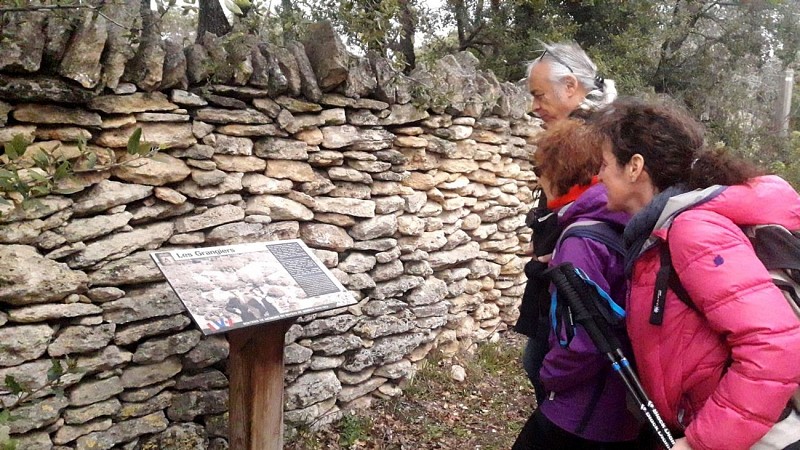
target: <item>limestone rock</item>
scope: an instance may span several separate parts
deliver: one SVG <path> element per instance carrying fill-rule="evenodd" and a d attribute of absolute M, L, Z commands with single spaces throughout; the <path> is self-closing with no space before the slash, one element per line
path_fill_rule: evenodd
<path fill-rule="evenodd" d="M 158 283 L 153 285 L 129 290 L 126 296 L 118 300 L 105 303 L 101 305 L 104 311 L 104 320 L 116 324 L 123 324 L 135 321 L 164 316 L 169 316 L 184 312 L 184 307 L 172 289 L 165 283 Z"/>
<path fill-rule="evenodd" d="M 41 102 L 45 103 L 54 102 L 84 104 L 94 97 L 93 91 L 83 88 L 58 77 L 17 77 L 0 73 L 0 96 L 6 100 L 25 102 Z"/>
<path fill-rule="evenodd" d="M 141 248 L 156 248 L 172 236 L 173 232 L 173 223 L 156 223 L 141 227 L 129 232 L 118 233 L 93 242 L 87 245 L 85 249 L 70 257 L 68 261 L 69 267 L 78 268 L 89 267 L 107 258 L 116 259 L 126 256 Z"/>
<path fill-rule="evenodd" d="M 123 74 L 126 64 L 135 54 L 131 44 L 131 37 L 127 30 L 140 27 L 141 18 L 140 9 L 137 5 L 130 3 L 116 5 L 104 5 L 103 12 L 116 23 L 109 24 L 106 45 L 104 50 L 102 82 L 112 89 L 118 89 L 119 81 Z"/>
<path fill-rule="evenodd" d="M 222 124 L 229 124 L 233 123 L 246 124 L 268 124 L 273 121 L 266 115 L 256 110 L 251 109 L 239 110 L 231 110 L 215 108 L 204 108 L 195 111 L 195 119 L 209 123 Z"/>
<path fill-rule="evenodd" d="M 303 96 L 312 102 L 316 102 L 320 100 L 322 93 L 318 84 L 316 76 L 305 49 L 303 45 L 295 41 L 289 41 L 285 43 L 287 48 L 292 54 L 297 62 L 298 73 L 301 80 L 301 88 Z"/>
<path fill-rule="evenodd" d="M 147 251 L 143 251 L 135 253 L 123 258 L 104 264 L 101 268 L 90 273 L 89 280 L 93 286 L 111 286 L 146 283 L 164 280 L 164 276 L 157 267 Z M 117 299 L 115 298 L 102 299 L 105 302 Z"/>
<path fill-rule="evenodd" d="M 151 195 L 153 191 L 153 187 L 122 183 L 108 180 L 103 180 L 92 188 L 89 192 L 82 196 L 81 200 L 76 203 L 73 208 L 76 214 L 81 215 L 91 214 L 109 209 L 115 206 L 129 203 L 142 199 Z"/>
<path fill-rule="evenodd" d="M 201 425 L 193 423 L 178 423 L 170 426 L 164 431 L 155 435 L 146 437 L 140 441 L 141 448 L 146 449 L 150 448 L 157 449 L 194 450 L 205 450 L 209 448 L 209 440 L 205 428 Z"/>
<path fill-rule="evenodd" d="M 69 408 L 65 410 L 62 416 L 65 420 L 65 424 L 78 425 L 86 423 L 96 418 L 104 416 L 109 416 L 115 414 L 121 407 L 120 401 L 115 398 L 92 404 L 84 407 L 74 408 Z"/>
<path fill-rule="evenodd" d="M 339 401 L 345 402 L 349 402 L 366 395 L 373 391 L 386 382 L 386 379 L 381 377 L 374 377 L 359 385 L 343 387 L 338 396 Z"/>
<path fill-rule="evenodd" d="M 48 354 L 52 357 L 57 357 L 75 353 L 83 353 L 104 348 L 112 340 L 115 328 L 115 324 L 103 324 L 98 326 L 71 326 L 61 329 L 56 336 L 55 340 L 48 346 Z"/>
<path fill-rule="evenodd" d="M 186 315 L 181 314 L 168 317 L 157 319 L 141 321 L 118 327 L 114 337 L 114 342 L 119 345 L 127 345 L 138 341 L 146 337 L 168 332 L 180 331 L 192 322 Z"/>
<path fill-rule="evenodd" d="M 152 158 L 143 158 L 132 161 L 115 168 L 113 172 L 114 176 L 128 182 L 144 185 L 159 186 L 181 181 L 190 175 L 191 171 L 187 165 L 181 160 L 164 153 L 154 155 Z"/>
<path fill-rule="evenodd" d="M 393 280 L 377 284 L 376 288 L 372 291 L 371 297 L 377 299 L 381 300 L 401 295 L 407 291 L 421 285 L 425 280 L 421 277 L 403 275 Z"/>
<path fill-rule="evenodd" d="M 157 89 L 161 86 L 163 78 L 163 71 L 165 64 L 166 52 L 162 39 L 158 12 L 148 9 L 142 11 L 142 30 L 139 37 L 140 42 L 135 55 L 127 64 L 124 73 L 124 79 L 135 84 L 141 89 L 149 92 Z"/>
<path fill-rule="evenodd" d="M 99 127 L 102 123 L 100 116 L 96 113 L 74 108 L 70 108 L 54 105 L 22 104 L 15 107 L 12 115 L 17 121 L 39 124 L 56 124 L 73 125 L 91 127 Z"/>
<path fill-rule="evenodd" d="M 330 22 L 319 22 L 309 25 L 308 38 L 303 43 L 304 47 L 320 88 L 323 91 L 330 91 L 345 81 L 347 77 L 349 64 L 349 55 L 344 45 Z"/>
<path fill-rule="evenodd" d="M 209 369 L 196 373 L 182 374 L 178 379 L 175 387 L 179 390 L 208 390 L 228 387 L 228 379 L 225 374 L 218 370 L 214 369 Z"/>
<path fill-rule="evenodd" d="M 215 154 L 230 155 L 252 155 L 254 146 L 252 139 L 241 137 L 233 137 L 222 134 L 214 134 L 204 138 L 204 142 L 214 146 L 215 150 Z"/>
<path fill-rule="evenodd" d="M 97 380 L 85 381 L 80 384 L 69 391 L 68 397 L 72 406 L 83 406 L 99 402 L 104 401 L 120 393 L 124 390 L 119 377 L 114 377 Z"/>
<path fill-rule="evenodd" d="M 333 225 L 318 223 L 305 223 L 300 226 L 299 235 L 307 245 L 317 248 L 329 249 L 339 252 L 345 251 L 353 246 L 353 240 L 344 229 L 338 227 Z"/>
<path fill-rule="evenodd" d="M 46 325 L 24 325 L 22 326 L 5 326 L 0 329 L 0 342 L 3 342 L 4 351 L 0 355 L 0 366 L 14 366 L 33 359 L 40 357 L 46 350 L 50 340 L 54 334 L 54 330 L 50 327 Z"/>
<path fill-rule="evenodd" d="M 105 15 L 99 15 L 90 10 L 83 13 L 83 18 L 72 38 L 59 67 L 59 73 L 66 78 L 76 81 L 85 88 L 94 88 L 100 80 L 102 68 L 101 63 L 101 58 L 108 34 L 108 22 Z"/>
<path fill-rule="evenodd" d="M 298 182 L 311 182 L 316 180 L 317 176 L 312 167 L 307 162 L 288 160 L 268 160 L 266 175 L 270 177 L 282 179 L 289 179 Z"/>
<path fill-rule="evenodd" d="M 128 95 L 109 95 L 94 97 L 88 105 L 90 109 L 98 110 L 108 114 L 128 114 L 144 112 L 172 111 L 178 109 L 177 105 L 169 101 L 166 95 L 160 92 L 152 92 L 150 93 L 135 93 Z M 173 98 L 184 99 L 183 97 L 173 91 Z"/>
<path fill-rule="evenodd" d="M 248 198 L 246 210 L 247 214 L 256 214 L 264 212 L 274 220 L 290 220 L 307 221 L 313 219 L 314 213 L 304 205 L 285 197 L 268 195 L 260 195 Z"/>
<path fill-rule="evenodd" d="M 369 339 L 375 339 L 379 337 L 396 334 L 404 333 L 414 328 L 414 322 L 409 318 L 405 318 L 388 315 L 368 320 L 364 320 L 354 327 L 353 331 L 357 334 Z"/>
<path fill-rule="evenodd" d="M 342 388 L 341 384 L 333 371 L 323 371 L 304 374 L 285 390 L 285 405 L 286 409 L 291 410 L 307 407 L 311 405 L 328 399 L 337 395 Z"/>
<path fill-rule="evenodd" d="M 217 390 L 215 391 L 193 391 L 185 392 L 175 395 L 170 406 L 167 411 L 167 416 L 174 421 L 192 421 L 196 416 L 221 413 L 227 411 L 228 403 L 228 390 Z"/>
<path fill-rule="evenodd" d="M 62 410 L 67 406 L 68 400 L 61 396 L 52 396 L 42 400 L 21 406 L 14 409 L 13 419 L 8 424 L 11 434 L 25 433 L 32 430 L 38 429 L 53 423 L 58 419 Z"/>
<path fill-rule="evenodd" d="M 62 298 L 70 294 L 84 291 L 88 286 L 88 278 L 83 272 L 69 270 L 66 265 L 41 257 L 35 248 L 22 245 L 0 245 L 0 301 L 14 305 L 23 305 L 43 303 Z"/>
<path fill-rule="evenodd" d="M 213 160 L 219 170 L 229 172 L 240 172 L 244 173 L 251 172 L 263 172 L 266 168 L 267 163 L 263 159 L 253 156 L 242 156 L 214 155 Z"/>
<path fill-rule="evenodd" d="M 207 367 L 227 358 L 229 354 L 229 345 L 225 336 L 211 336 L 201 340 L 193 349 L 184 356 L 183 361 L 185 369 L 198 369 Z"/>
<path fill-rule="evenodd" d="M 112 425 L 112 420 L 109 418 L 103 418 L 84 423 L 80 425 L 74 426 L 67 425 L 60 427 L 53 437 L 53 443 L 58 444 L 66 444 L 73 441 L 79 437 L 96 431 L 103 431 L 109 429 Z"/>
<path fill-rule="evenodd" d="M 345 363 L 342 368 L 349 371 L 354 372 L 362 370 L 367 367 L 395 362 L 400 360 L 412 350 L 427 340 L 424 334 L 420 333 L 409 333 L 399 335 L 383 337 L 376 340 L 371 348 L 360 350 L 349 355 Z"/>
<path fill-rule="evenodd" d="M 185 233 L 200 230 L 217 226 L 222 224 L 239 221 L 244 218 L 245 213 L 242 208 L 232 205 L 224 205 L 209 209 L 199 215 L 181 218 L 176 221 L 175 226 L 176 232 Z"/>
<path fill-rule="evenodd" d="M 41 322 L 49 320 L 85 316 L 99 313 L 103 310 L 95 305 L 80 303 L 74 303 L 72 304 L 53 304 L 29 306 L 10 310 L 8 316 L 11 321 L 21 323 L 30 323 Z"/>
<path fill-rule="evenodd" d="M 163 360 L 172 355 L 183 354 L 188 352 L 198 344 L 201 338 L 201 333 L 196 330 L 190 330 L 163 338 L 152 339 L 139 344 L 133 356 L 132 360 L 134 363 L 145 364 L 163 361 Z"/>
<path fill-rule="evenodd" d="M 371 218 L 375 216 L 375 202 L 368 200 L 342 198 L 318 197 L 316 201 L 315 211 L 322 212 L 335 213 L 360 217 Z"/>
<path fill-rule="evenodd" d="M 116 423 L 112 427 L 105 431 L 94 432 L 77 439 L 76 449 L 85 450 L 90 450 L 98 449 L 107 450 L 119 444 L 135 440 L 139 436 L 159 432 L 164 430 L 168 427 L 169 423 L 163 412 L 160 411 L 143 417 Z"/>
<path fill-rule="evenodd" d="M 193 133 L 191 124 L 187 123 L 139 122 L 136 127 L 128 127 L 115 129 L 102 132 L 95 141 L 98 145 L 111 148 L 126 148 L 130 137 L 137 128 L 142 128 L 142 142 L 146 142 L 163 149 L 182 148 L 188 148 L 197 143 Z"/>
<path fill-rule="evenodd" d="M 42 37 L 47 16 L 43 11 L 23 11 L 9 14 L 4 20 L 4 35 L 9 36 L 0 43 L 0 70 L 35 73 L 40 69 L 44 50 L 45 42 Z"/>
<path fill-rule="evenodd" d="M 181 371 L 181 363 L 177 356 L 173 356 L 159 363 L 146 365 L 132 365 L 125 368 L 122 373 L 121 378 L 121 382 L 125 388 L 134 388 L 152 385 L 169 379 Z"/>

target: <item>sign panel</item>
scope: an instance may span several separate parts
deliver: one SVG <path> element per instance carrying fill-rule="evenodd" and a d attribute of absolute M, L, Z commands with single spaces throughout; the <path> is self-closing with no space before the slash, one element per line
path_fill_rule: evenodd
<path fill-rule="evenodd" d="M 300 239 L 154 252 L 151 256 L 202 332 L 207 335 L 355 304 L 355 299 Z"/>

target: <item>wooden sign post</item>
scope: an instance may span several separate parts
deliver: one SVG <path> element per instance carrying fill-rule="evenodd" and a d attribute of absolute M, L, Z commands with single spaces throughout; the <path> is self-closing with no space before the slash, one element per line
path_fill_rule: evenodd
<path fill-rule="evenodd" d="M 230 345 L 229 366 L 230 385 L 229 390 L 229 444 L 231 450 L 281 450 L 283 446 L 283 410 L 284 370 L 283 359 L 285 334 L 293 320 L 285 320 L 229 332 L 228 337 Z"/>
<path fill-rule="evenodd" d="M 284 368 L 283 361 L 285 334 L 296 317 L 356 304 L 356 300 L 300 239 L 202 248 L 152 252 L 151 256 L 204 335 L 227 333 L 230 347 L 229 363 L 229 445 L 231 450 L 280 450 L 283 446 L 283 416 Z"/>

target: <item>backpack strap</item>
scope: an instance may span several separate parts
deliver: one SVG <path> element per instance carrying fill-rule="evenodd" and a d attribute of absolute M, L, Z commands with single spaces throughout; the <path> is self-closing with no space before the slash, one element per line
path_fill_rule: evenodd
<path fill-rule="evenodd" d="M 570 237 L 584 237 L 599 242 L 620 255 L 624 255 L 624 249 L 621 231 L 607 222 L 592 220 L 582 220 L 571 224 L 564 229 L 556 244 L 553 255 L 555 255 L 564 240 Z M 551 296 L 550 315 L 551 325 L 562 347 L 568 346 L 574 336 L 576 325 L 570 309 L 567 305 L 557 301 L 557 294 L 554 290 Z M 567 321 L 564 333 L 567 339 L 562 339 L 562 321 L 558 318 L 562 318 Z M 609 306 L 613 304 L 618 310 L 623 311 L 607 294 L 603 292 L 608 298 Z M 602 291 L 599 287 L 592 283 L 595 288 Z"/>
<path fill-rule="evenodd" d="M 624 247 L 621 232 L 610 224 L 606 222 L 591 220 L 585 220 L 572 223 L 564 229 L 556 245 L 557 249 L 560 245 L 567 237 L 585 237 L 600 242 L 612 250 L 620 254 L 624 254 Z"/>
<path fill-rule="evenodd" d="M 671 289 L 681 301 L 692 309 L 699 312 L 698 308 L 689 295 L 679 278 L 672 264 L 667 231 L 667 239 L 661 242 L 659 249 L 660 253 L 660 267 L 657 273 L 653 297 L 650 319 L 650 323 L 654 325 L 662 325 L 663 319 L 665 302 L 668 289 Z"/>

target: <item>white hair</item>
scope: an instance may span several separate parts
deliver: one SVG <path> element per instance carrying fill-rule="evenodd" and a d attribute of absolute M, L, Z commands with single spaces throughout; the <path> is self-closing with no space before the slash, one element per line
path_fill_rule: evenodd
<path fill-rule="evenodd" d="M 614 101 L 617 96 L 617 92 L 614 81 L 599 76 L 596 66 L 581 47 L 575 42 L 544 43 L 540 41 L 544 49 L 542 56 L 528 63 L 527 68 L 528 77 L 536 65 L 544 61 L 549 62 L 551 82 L 560 84 L 566 76 L 573 74 L 587 94 L 577 109 L 588 111 L 594 111 Z"/>

